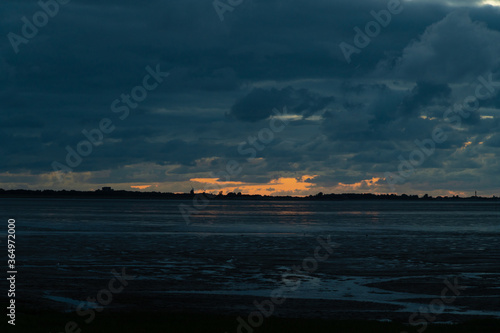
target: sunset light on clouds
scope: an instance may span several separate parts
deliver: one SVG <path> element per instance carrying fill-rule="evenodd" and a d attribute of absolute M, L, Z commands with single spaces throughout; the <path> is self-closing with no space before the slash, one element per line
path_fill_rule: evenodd
<path fill-rule="evenodd" d="M 220 181 L 216 178 L 195 178 L 190 180 L 204 189 L 196 191 L 199 192 L 217 193 L 221 191 L 225 194 L 231 192 L 238 193 L 268 195 L 284 195 L 303 196 L 309 194 L 311 188 L 314 184 L 309 181 L 313 180 L 316 176 L 305 175 L 298 178 L 288 177 L 281 177 L 262 184 L 252 184 L 240 182 L 228 182 Z M 218 185 L 215 187 L 212 185 Z"/>
<path fill-rule="evenodd" d="M 133 186 L 129 186 L 133 189 L 138 189 L 142 190 L 150 188 L 153 185 L 131 185 Z"/>
<path fill-rule="evenodd" d="M 498 0 L 483 0 L 482 3 L 482 5 L 488 5 L 500 7 L 500 1 Z"/>
<path fill-rule="evenodd" d="M 381 178 L 375 178 L 364 180 L 351 184 L 339 183 L 333 186 L 327 187 L 319 187 L 314 180 L 318 175 L 307 175 L 296 178 L 292 177 L 282 177 L 268 181 L 270 182 L 259 184 L 252 184 L 240 182 L 229 182 L 220 181 L 216 178 L 195 178 L 191 179 L 195 188 L 196 192 L 205 192 L 217 194 L 220 190 L 225 194 L 231 192 L 238 193 L 268 195 L 272 196 L 281 195 L 303 196 L 317 193 L 319 192 L 330 193 L 334 192 L 339 193 L 361 193 L 365 192 L 376 193 L 384 193 L 380 188 L 384 180 Z"/>

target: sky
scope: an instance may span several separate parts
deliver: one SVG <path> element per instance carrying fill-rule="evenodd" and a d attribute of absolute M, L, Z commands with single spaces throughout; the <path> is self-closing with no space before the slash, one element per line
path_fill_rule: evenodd
<path fill-rule="evenodd" d="M 187 192 L 193 187 L 197 192 L 236 192 L 271 195 L 306 195 L 319 193 L 401 193 L 441 195 L 500 195 L 500 1 L 448 0 L 419 1 L 297 0 L 183 0 L 145 1 L 46 0 L 38 1 L 6 0 L 0 13 L 0 189 L 60 189 L 93 190 L 106 186 L 125 190 Z"/>

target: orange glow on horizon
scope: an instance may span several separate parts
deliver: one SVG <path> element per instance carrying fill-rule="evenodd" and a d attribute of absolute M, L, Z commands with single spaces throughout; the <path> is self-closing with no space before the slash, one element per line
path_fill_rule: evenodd
<path fill-rule="evenodd" d="M 468 195 L 465 192 L 461 191 L 447 191 L 447 195 L 451 196 L 455 196 L 456 195 L 460 197 L 465 197 Z"/>
<path fill-rule="evenodd" d="M 379 181 L 384 180 L 381 178 L 377 177 L 373 177 L 373 178 L 365 180 L 363 180 L 359 182 L 351 184 L 338 183 L 339 187 L 345 190 L 349 190 L 353 191 L 358 190 L 369 190 L 377 186 Z"/>
<path fill-rule="evenodd" d="M 268 183 L 256 184 L 232 181 L 226 182 L 220 181 L 216 178 L 194 178 L 189 180 L 204 185 L 210 185 L 203 190 L 210 193 L 217 193 L 221 191 L 226 194 L 230 192 L 238 193 L 239 192 L 252 195 L 256 194 L 263 195 L 286 195 L 303 196 L 308 195 L 310 190 L 315 184 L 307 181 L 317 177 L 314 175 L 312 176 L 307 175 L 296 178 L 290 177 L 282 177 L 269 181 Z M 218 185 L 214 189 L 213 185 Z"/>
<path fill-rule="evenodd" d="M 129 186 L 134 189 L 139 189 L 141 190 L 146 189 L 154 185 L 136 185 L 132 186 Z"/>

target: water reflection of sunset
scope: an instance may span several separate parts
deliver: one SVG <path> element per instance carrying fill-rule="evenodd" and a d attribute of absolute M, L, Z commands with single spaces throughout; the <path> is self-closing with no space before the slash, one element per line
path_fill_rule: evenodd
<path fill-rule="evenodd" d="M 347 215 L 364 216 L 368 219 L 373 222 L 378 222 L 380 217 L 380 212 L 378 211 L 343 211 L 338 214 Z"/>

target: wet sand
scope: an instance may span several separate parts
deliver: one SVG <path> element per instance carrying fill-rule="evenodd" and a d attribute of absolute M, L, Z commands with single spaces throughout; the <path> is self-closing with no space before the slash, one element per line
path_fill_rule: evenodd
<path fill-rule="evenodd" d="M 393 321 L 408 324 L 411 314 L 418 313 L 417 318 L 436 323 L 459 323 L 467 320 L 500 317 L 500 235 L 498 207 L 494 205 L 450 206 L 443 212 L 443 206 L 425 206 L 405 204 L 350 204 L 244 203 L 218 203 L 192 219 L 194 224 L 187 226 L 178 212 L 177 204 L 169 202 L 96 202 L 89 199 L 72 202 L 48 201 L 31 206 L 22 201 L 12 201 L 5 208 L 25 214 L 17 216 L 19 271 L 17 302 L 24 311 L 53 311 L 75 315 L 79 323 L 86 318 L 75 314 L 76 307 L 93 308 L 101 306 L 95 299 L 101 290 L 108 288 L 113 270 L 120 272 L 124 269 L 135 277 L 98 313 L 97 317 L 123 313 L 150 313 L 228 316 L 235 332 L 238 326 L 236 317 L 246 318 L 257 310 L 255 304 L 270 301 L 272 292 L 284 285 L 284 275 L 289 281 L 299 281 L 297 288 L 286 292 L 284 303 L 274 304 L 271 317 L 322 320 L 362 320 Z M 320 237 L 328 237 L 339 246 L 323 261 L 318 262 L 314 272 L 297 272 L 287 275 L 289 268 L 302 265 L 305 259 L 313 257 Z M 445 281 L 460 285 L 460 294 L 445 292 L 447 302 L 433 314 L 428 305 L 440 300 L 447 285 Z"/>
<path fill-rule="evenodd" d="M 312 256 L 319 235 L 245 235 L 221 236 L 213 235 L 202 237 L 175 234 L 163 236 L 164 241 L 152 247 L 129 249 L 127 238 L 111 246 L 99 241 L 103 236 L 95 235 L 91 237 L 97 246 L 93 250 L 84 248 L 77 251 L 58 254 L 57 262 L 36 260 L 37 266 L 25 265 L 19 287 L 23 291 L 20 298 L 26 305 L 69 312 L 89 296 L 95 298 L 98 291 L 104 288 L 112 277 L 111 270 L 120 271 L 124 267 L 137 277 L 105 308 L 109 310 L 156 310 L 243 315 L 255 310 L 253 302 L 271 298 L 272 291 L 284 287 L 283 277 L 288 268 L 301 264 L 304 258 Z M 500 315 L 500 267 L 496 266 L 498 254 L 488 251 L 472 251 L 476 244 L 474 238 L 468 238 L 469 243 L 461 242 L 462 247 L 468 247 L 472 250 L 453 257 L 448 253 L 450 244 L 433 241 L 428 234 L 425 241 L 410 233 L 399 237 L 400 243 L 391 242 L 386 231 L 382 233 L 371 232 L 369 236 L 338 232 L 334 237 L 339 246 L 327 260 L 319 263 L 316 271 L 310 274 L 303 270 L 287 279 L 300 281 L 296 290 L 287 290 L 285 303 L 276 305 L 273 315 L 285 317 L 392 320 L 404 321 L 414 312 L 440 298 L 447 281 L 464 288 L 458 296 L 449 291 L 447 297 L 457 296 L 455 300 L 445 306 L 437 321 L 456 321 Z M 66 235 L 63 241 L 75 244 L 74 236 Z M 88 244 L 92 239 L 84 240 L 81 234 L 77 243 Z M 147 263 L 141 262 L 140 258 L 149 258 Z M 430 249 L 428 243 L 432 243 L 434 247 Z"/>

